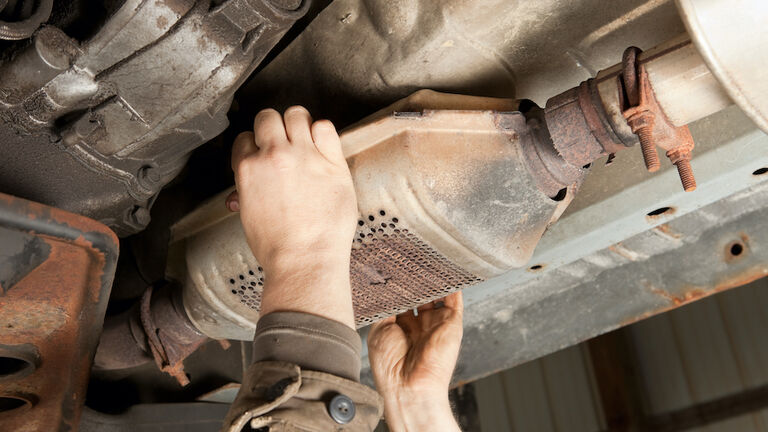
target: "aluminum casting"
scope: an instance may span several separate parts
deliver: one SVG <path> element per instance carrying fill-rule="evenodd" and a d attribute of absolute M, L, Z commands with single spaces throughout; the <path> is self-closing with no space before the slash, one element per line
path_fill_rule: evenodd
<path fill-rule="evenodd" d="M 234 93 L 288 29 L 307 9 L 309 1 L 285 2 L 277 0 L 231 0 L 214 7 L 208 1 L 180 0 L 168 1 L 126 0 L 92 39 L 80 42 L 49 25 L 35 34 L 33 43 L 0 66 L 0 157 L 4 163 L 0 175 L 0 190 L 98 219 L 113 228 L 121 236 L 142 230 L 150 220 L 149 211 L 159 190 L 180 172 L 192 150 L 219 134 L 228 124 L 226 116 Z"/>
<path fill-rule="evenodd" d="M 52 11 L 53 5 L 53 0 L 39 0 L 34 7 L 33 11 L 29 17 L 23 18 L 17 21 L 0 21 L 0 39 L 11 40 L 16 40 L 25 39 L 31 37 L 34 33 L 49 17 Z M 5 12 L 10 8 L 8 0 L 0 0 L 0 12 Z M 17 9 L 23 5 L 24 1 L 13 1 L 14 5 Z"/>

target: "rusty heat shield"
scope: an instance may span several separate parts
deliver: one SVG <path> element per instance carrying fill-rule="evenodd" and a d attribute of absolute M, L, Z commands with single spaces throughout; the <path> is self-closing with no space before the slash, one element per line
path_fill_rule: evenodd
<path fill-rule="evenodd" d="M 422 90 L 343 131 L 341 138 L 356 188 L 360 215 L 352 250 L 351 278 L 357 326 L 362 326 L 415 307 L 527 263 L 546 228 L 559 217 L 570 202 L 587 170 L 564 163 L 554 150 L 542 118 L 532 111 L 527 114 L 519 113 L 517 101 L 443 94 Z M 184 303 L 191 321 L 202 331 L 212 338 L 251 339 L 258 319 L 261 291 L 265 276 L 246 243 L 238 214 L 229 213 L 224 204 L 228 189 L 174 225 L 168 275 L 184 284 Z"/>

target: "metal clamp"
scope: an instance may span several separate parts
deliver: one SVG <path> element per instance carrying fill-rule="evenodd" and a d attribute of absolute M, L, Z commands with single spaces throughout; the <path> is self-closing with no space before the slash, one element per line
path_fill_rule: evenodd
<path fill-rule="evenodd" d="M 636 47 L 629 47 L 623 54 L 620 97 L 623 115 L 631 129 L 639 138 L 646 167 L 649 172 L 655 172 L 661 167 L 656 148 L 658 146 L 666 150 L 666 155 L 677 168 L 684 189 L 687 193 L 696 189 L 696 183 L 690 163 L 694 142 L 687 125 L 679 127 L 674 126 L 665 115 L 657 102 L 645 68 L 638 58 L 642 51 Z"/>

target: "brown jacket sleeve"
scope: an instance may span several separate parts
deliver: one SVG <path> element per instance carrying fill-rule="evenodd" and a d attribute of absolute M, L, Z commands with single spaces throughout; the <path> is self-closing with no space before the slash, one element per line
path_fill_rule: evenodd
<path fill-rule="evenodd" d="M 269 432 L 290 431 L 336 431 L 369 432 L 373 430 L 381 417 L 383 409 L 380 396 L 372 389 L 359 383 L 361 342 L 357 333 L 341 323 L 305 313 L 291 312 L 275 312 L 262 317 L 258 324 L 254 341 L 254 363 L 245 374 L 243 384 L 226 418 L 223 431 L 240 432 L 248 423 L 253 429 L 269 426 Z"/>

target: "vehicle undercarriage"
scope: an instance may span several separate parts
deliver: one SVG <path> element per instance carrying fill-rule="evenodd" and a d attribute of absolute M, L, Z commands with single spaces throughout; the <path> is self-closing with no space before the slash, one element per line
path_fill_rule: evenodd
<path fill-rule="evenodd" d="M 223 205 L 234 184 L 229 161 L 231 141 L 265 107 L 306 106 L 316 119 L 328 118 L 337 126 L 355 182 L 360 211 L 351 274 L 358 328 L 364 336 L 370 323 L 463 289 L 466 301 L 464 346 L 453 382 L 466 383 L 664 311 L 768 275 L 768 151 L 767 7 L 754 0 L 729 8 L 728 3 L 687 0 L 556 1 L 296 0 L 0 0 L 0 397 L 0 424 L 3 430 L 150 430 L 162 423 L 167 430 L 214 430 L 232 400 L 249 360 L 264 274 L 246 244 L 238 218 Z"/>

